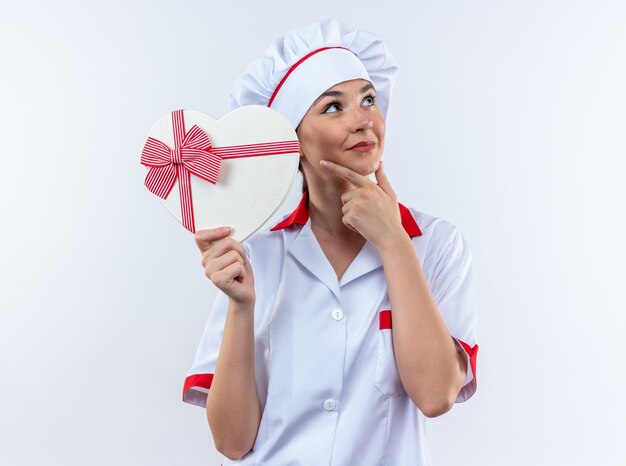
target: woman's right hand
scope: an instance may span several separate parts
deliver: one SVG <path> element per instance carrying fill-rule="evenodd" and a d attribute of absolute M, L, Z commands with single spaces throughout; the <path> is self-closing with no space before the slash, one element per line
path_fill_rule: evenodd
<path fill-rule="evenodd" d="M 195 232 L 196 243 L 202 254 L 202 263 L 206 276 L 222 291 L 232 300 L 239 304 L 253 307 L 255 300 L 253 272 L 250 264 L 247 258 L 245 250 L 240 242 L 228 236 L 231 231 L 226 227 L 203 230 Z"/>

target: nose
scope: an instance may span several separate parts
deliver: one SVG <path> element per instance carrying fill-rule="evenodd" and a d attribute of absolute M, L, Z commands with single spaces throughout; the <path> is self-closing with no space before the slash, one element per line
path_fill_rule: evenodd
<path fill-rule="evenodd" d="M 352 130 L 353 132 L 362 131 L 366 131 L 372 128 L 373 121 L 371 115 L 365 110 L 361 108 L 354 111 L 351 122 Z"/>

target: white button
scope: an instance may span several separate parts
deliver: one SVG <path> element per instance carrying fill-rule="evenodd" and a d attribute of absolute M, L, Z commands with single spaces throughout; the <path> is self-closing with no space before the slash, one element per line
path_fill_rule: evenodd
<path fill-rule="evenodd" d="M 326 411 L 334 411 L 336 407 L 337 404 L 335 400 L 329 399 L 325 401 L 324 400 L 323 406 Z"/>
<path fill-rule="evenodd" d="M 332 314 L 331 313 L 333 319 L 337 321 L 339 321 L 343 319 L 344 315 L 343 311 L 341 309 L 337 308 L 335 309 L 333 309 Z"/>

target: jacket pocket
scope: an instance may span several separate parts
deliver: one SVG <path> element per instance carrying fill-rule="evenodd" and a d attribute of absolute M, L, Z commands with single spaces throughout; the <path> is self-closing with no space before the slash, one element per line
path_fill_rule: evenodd
<path fill-rule="evenodd" d="M 375 386 L 384 396 L 389 397 L 397 396 L 404 391 L 397 368 L 393 346 L 391 316 L 391 310 L 380 310 L 379 315 L 378 348 L 375 377 Z"/>

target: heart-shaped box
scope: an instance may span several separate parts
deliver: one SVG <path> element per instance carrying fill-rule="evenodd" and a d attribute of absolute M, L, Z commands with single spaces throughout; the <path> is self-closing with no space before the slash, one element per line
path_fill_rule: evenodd
<path fill-rule="evenodd" d="M 200 112 L 188 110 L 178 110 L 161 118 L 151 129 L 141 157 L 141 163 L 148 168 L 145 185 L 158 197 L 169 212 L 191 232 L 228 225 L 233 229 L 231 236 L 238 241 L 243 241 L 254 233 L 275 213 L 286 197 L 296 176 L 299 162 L 299 144 L 291 123 L 279 112 L 264 106 L 250 105 L 237 108 L 218 120 Z"/>

